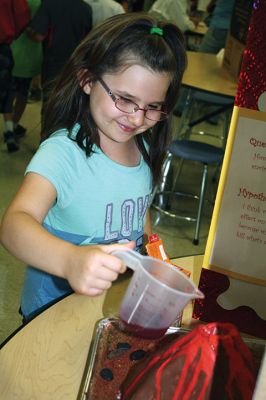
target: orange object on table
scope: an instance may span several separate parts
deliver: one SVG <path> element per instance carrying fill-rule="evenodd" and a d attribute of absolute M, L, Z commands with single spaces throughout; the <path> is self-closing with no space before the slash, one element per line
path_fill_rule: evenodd
<path fill-rule="evenodd" d="M 157 233 L 155 233 L 149 236 L 149 242 L 146 246 L 146 250 L 148 255 L 155 258 L 159 259 L 172 265 L 177 268 L 187 276 L 190 277 L 190 271 L 187 270 L 172 263 L 169 258 L 164 248 L 163 241 L 159 237 Z"/>

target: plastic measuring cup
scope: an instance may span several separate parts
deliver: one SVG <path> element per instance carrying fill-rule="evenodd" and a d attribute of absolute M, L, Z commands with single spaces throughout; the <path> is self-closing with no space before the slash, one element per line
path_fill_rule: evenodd
<path fill-rule="evenodd" d="M 121 305 L 119 315 L 124 325 L 125 329 L 130 331 L 141 337 L 153 338 L 162 337 L 171 324 L 182 311 L 188 302 L 193 299 L 200 298 L 204 298 L 204 294 L 196 287 L 192 280 L 185 275 L 172 265 L 155 258 L 147 256 L 143 256 L 132 250 L 116 251 L 111 253 L 121 259 L 134 273 L 129 284 Z"/>

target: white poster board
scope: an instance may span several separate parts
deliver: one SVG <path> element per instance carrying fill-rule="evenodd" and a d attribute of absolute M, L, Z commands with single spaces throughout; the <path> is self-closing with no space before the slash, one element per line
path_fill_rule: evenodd
<path fill-rule="evenodd" d="M 228 276 L 229 282 L 228 289 L 217 297 L 217 304 L 226 310 L 235 310 L 239 307 L 245 305 L 254 310 L 260 318 L 266 320 L 266 310 L 265 306 L 266 294 L 266 116 L 265 112 L 236 107 L 234 108 L 220 180 L 203 263 L 203 267 Z"/>
<path fill-rule="evenodd" d="M 266 121 L 262 119 L 264 113 L 258 111 L 239 109 L 234 137 L 234 141 L 223 194 L 210 260 L 210 264 L 227 271 L 229 275 L 247 280 L 260 280 L 266 282 Z"/>
<path fill-rule="evenodd" d="M 233 114 L 217 197 L 204 260 L 204 267 L 213 269 L 232 277 L 246 281 L 266 285 L 266 113 L 259 111 L 235 107 Z"/>

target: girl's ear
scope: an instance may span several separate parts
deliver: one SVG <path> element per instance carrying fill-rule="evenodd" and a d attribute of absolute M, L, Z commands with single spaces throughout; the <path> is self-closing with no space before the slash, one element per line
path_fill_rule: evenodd
<path fill-rule="evenodd" d="M 92 83 L 89 78 L 88 74 L 88 70 L 86 69 L 82 69 L 84 70 L 80 70 L 77 74 L 77 76 L 79 83 L 85 94 L 89 95 L 91 91 L 91 83 Z"/>
<path fill-rule="evenodd" d="M 86 83 L 82 88 L 85 94 L 89 95 L 91 91 L 91 83 L 90 81 Z"/>

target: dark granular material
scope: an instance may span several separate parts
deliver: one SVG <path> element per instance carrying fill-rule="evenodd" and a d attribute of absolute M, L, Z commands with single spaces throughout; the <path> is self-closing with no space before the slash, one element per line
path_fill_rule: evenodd
<path fill-rule="evenodd" d="M 104 326 L 98 343 L 97 354 L 95 360 L 88 390 L 86 395 L 86 399 L 101 400 L 116 400 L 118 395 L 120 386 L 125 379 L 132 366 L 144 360 L 157 346 L 161 339 L 146 339 L 135 336 L 121 329 L 120 324 L 115 321 L 108 323 Z"/>

